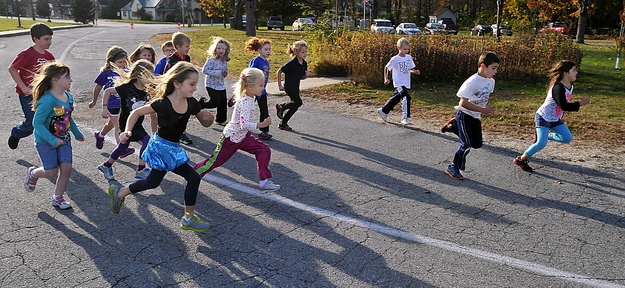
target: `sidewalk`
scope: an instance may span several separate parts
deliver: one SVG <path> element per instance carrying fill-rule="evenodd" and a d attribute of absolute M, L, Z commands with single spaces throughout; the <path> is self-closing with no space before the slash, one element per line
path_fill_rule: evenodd
<path fill-rule="evenodd" d="M 300 90 L 304 90 L 325 85 L 340 83 L 345 81 L 349 81 L 347 77 L 310 77 L 300 82 Z M 284 95 L 285 93 L 284 91 L 280 91 L 278 88 L 277 82 L 269 82 L 267 85 L 266 90 L 269 95 L 280 95 L 280 94 Z"/>

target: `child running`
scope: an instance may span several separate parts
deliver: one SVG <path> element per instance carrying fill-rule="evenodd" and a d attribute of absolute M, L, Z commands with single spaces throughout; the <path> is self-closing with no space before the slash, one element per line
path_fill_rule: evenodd
<path fill-rule="evenodd" d="M 226 88 L 224 80 L 228 73 L 228 65 L 230 49 L 231 45 L 228 41 L 220 37 L 214 37 L 211 45 L 206 52 L 208 58 L 203 67 L 203 73 L 206 75 L 205 80 L 206 89 L 208 93 L 210 100 L 202 97 L 199 101 L 203 108 L 216 108 L 217 112 L 215 118 L 215 122 L 220 125 L 224 126 L 228 123 L 227 118 L 227 97 Z"/>
<path fill-rule="evenodd" d="M 388 76 L 390 70 L 392 73 L 393 84 L 396 89 L 391 97 L 382 108 L 378 109 L 378 112 L 382 119 L 386 123 L 388 114 L 401 100 L 402 114 L 401 124 L 406 125 L 411 124 L 410 115 L 410 109 L 411 97 L 409 91 L 411 82 L 410 78 L 411 74 L 420 75 L 420 70 L 414 69 L 415 64 L 412 58 L 408 53 L 410 49 L 410 43 L 406 38 L 402 38 L 397 41 L 398 54 L 392 57 L 386 65 L 384 69 L 384 84 L 387 85 L 390 83 Z"/>
<path fill-rule="evenodd" d="M 154 66 L 149 60 L 140 59 L 132 65 L 129 76 L 125 83 L 118 86 L 109 88 L 104 91 L 103 102 L 107 100 L 111 94 L 118 94 L 121 100 L 121 109 L 119 117 L 119 127 L 126 127 L 127 120 L 131 112 L 136 109 L 145 105 L 149 99 L 146 88 L 152 78 Z M 114 175 L 112 166 L 122 153 L 127 150 L 131 141 L 137 141 L 141 143 L 140 155 L 144 152 L 150 137 L 143 127 L 144 116 L 139 116 L 131 130 L 132 134 L 127 141 L 119 143 L 105 162 L 97 167 L 104 174 L 104 178 L 113 181 Z M 150 172 L 150 168 L 146 168 L 145 162 L 140 156 L 138 165 L 135 172 L 135 178 L 140 179 L 146 179 Z M 102 106 L 102 115 L 110 114 L 106 106 Z M 151 119 L 151 123 L 156 123 L 157 119 L 155 117 Z M 153 132 L 157 131 L 154 126 Z M 155 116 L 153 113 L 149 115 Z"/>
<path fill-rule="evenodd" d="M 191 58 L 188 54 L 190 50 L 191 38 L 185 34 L 181 32 L 177 32 L 172 35 L 172 42 L 176 51 L 172 55 L 168 57 L 164 70 L 164 74 L 172 67 L 177 63 L 181 61 L 191 62 Z M 193 143 L 192 139 L 187 136 L 184 130 L 179 139 L 180 143 L 187 145 L 192 145 Z"/>
<path fill-rule="evenodd" d="M 157 75 L 162 75 L 164 72 L 165 67 L 167 62 L 167 58 L 173 54 L 176 50 L 175 49 L 172 41 L 166 41 L 161 45 L 161 49 L 164 56 L 164 57 L 159 60 L 155 67 L 155 71 L 154 74 Z"/>
<path fill-rule="evenodd" d="M 254 37 L 246 42 L 245 46 L 245 50 L 249 52 L 256 52 L 258 55 L 251 60 L 248 67 L 261 69 L 265 75 L 264 89 L 262 95 L 254 97 L 257 103 L 259 108 L 261 122 L 268 118 L 269 116 L 266 87 L 269 79 L 270 71 L 270 65 L 268 58 L 271 54 L 271 41 L 267 39 L 261 39 Z M 269 132 L 269 126 L 258 129 L 261 131 L 257 138 L 263 140 L 268 140 L 272 138 L 272 136 Z"/>
<path fill-rule="evenodd" d="M 12 128 L 8 143 L 9 149 L 16 149 L 21 138 L 27 137 L 33 133 L 33 127 L 32 123 L 34 112 L 31 105 L 32 99 L 31 88 L 31 84 L 37 73 L 39 73 L 42 63 L 53 61 L 55 58 L 48 50 L 52 43 L 53 29 L 42 23 L 35 23 L 30 28 L 30 34 L 33 44 L 18 54 L 12 62 L 8 70 L 15 83 L 15 90 L 18 95 L 22 111 L 24 115 L 24 120 Z"/>
<path fill-rule="evenodd" d="M 151 45 L 143 43 L 140 43 L 130 56 L 130 62 L 133 63 L 141 59 L 147 60 L 154 65 L 156 64 L 156 53 L 154 49 Z"/>
<path fill-rule="evenodd" d="M 107 52 L 105 65 L 100 69 L 100 73 L 94 81 L 96 84 L 93 90 L 93 99 L 89 104 L 89 108 L 93 108 L 96 105 L 100 92 L 114 86 L 115 80 L 121 77 L 116 71 L 121 71 L 127 67 L 128 63 L 128 54 L 122 47 L 116 46 L 111 46 Z M 104 144 L 105 135 L 113 129 L 116 143 L 119 143 L 119 135 L 120 131 L 119 124 L 120 99 L 117 94 L 113 94 L 109 97 L 107 102 L 103 102 L 102 106 L 106 106 L 110 114 L 102 117 L 109 119 L 102 129 L 102 130 L 94 133 L 97 149 L 102 149 Z M 119 158 L 123 158 L 135 152 L 134 148 L 129 147 Z"/>
<path fill-rule="evenodd" d="M 565 111 L 579 111 L 580 107 L 589 104 L 591 100 L 587 97 L 583 97 L 579 102 L 569 102 L 572 96 L 574 86 L 573 83 L 577 78 L 578 73 L 576 65 L 573 61 L 563 60 L 557 63 L 549 72 L 550 82 L 547 89 L 547 95 L 545 101 L 537 110 L 535 116 L 535 128 L 533 144 L 520 156 L 516 157 L 513 161 L 522 171 L 531 172 L 534 170 L 528 165 L 529 158 L 542 149 L 547 145 L 548 140 L 564 143 L 568 143 L 573 140 L 573 136 L 568 128 L 561 119 Z"/>
<path fill-rule="evenodd" d="M 290 98 L 291 102 L 280 104 L 276 104 L 277 117 L 283 120 L 281 122 L 278 126 L 279 129 L 287 131 L 291 131 L 292 129 L 288 124 L 289 120 L 303 103 L 300 94 L 300 80 L 305 79 L 311 74 L 307 69 L 307 64 L 306 60 L 308 47 L 306 42 L 300 40 L 289 46 L 287 51 L 293 58 L 281 67 L 277 72 L 277 78 L 278 86 L 280 91 L 285 91 Z M 282 73 L 285 73 L 285 78 L 284 87 L 282 84 Z"/>
<path fill-rule="evenodd" d="M 42 67 L 40 75 L 34 80 L 32 93 L 33 97 L 32 108 L 35 112 L 33 120 L 35 142 L 35 146 L 41 160 L 43 167 L 29 167 L 24 187 L 28 191 L 34 191 L 38 178 L 51 178 L 57 176 L 55 190 L 51 200 L 53 206 L 63 209 L 71 208 L 71 204 L 62 197 L 68 184 L 72 170 L 72 148 L 70 131 L 78 141 L 84 141 L 84 137 L 74 122 L 72 116 L 74 101 L 72 94 L 67 92 L 70 88 L 72 81 L 69 68 L 66 64 L 59 62 L 50 62 Z"/>
<path fill-rule="evenodd" d="M 465 179 L 459 171 L 465 169 L 466 158 L 471 148 L 477 149 L 482 147 L 483 142 L 482 135 L 482 128 L 480 118 L 482 113 L 487 114 L 491 114 L 495 112 L 494 108 L 488 105 L 490 94 L 494 91 L 495 81 L 493 78 L 496 74 L 500 64 L 500 61 L 496 54 L 488 51 L 480 56 L 478 62 L 478 72 L 467 79 L 458 90 L 457 95 L 460 98 L 459 103 L 455 108 L 457 110 L 455 123 L 457 126 L 460 145 L 455 154 L 452 162 L 444 172 L 453 179 L 460 180 Z"/>
<path fill-rule="evenodd" d="M 119 213 L 127 195 L 158 187 L 167 172 L 171 171 L 183 177 L 187 181 L 184 197 L 185 213 L 181 220 L 181 229 L 202 232 L 209 230 L 209 225 L 201 220 L 195 213 L 194 208 L 201 179 L 199 175 L 188 163 L 189 159 L 184 149 L 180 146 L 179 137 L 186 128 L 190 116 L 194 115 L 205 128 L 213 123 L 214 117 L 209 111 L 201 109 L 200 105 L 193 96 L 199 79 L 199 74 L 194 65 L 183 61 L 173 66 L 164 76 L 156 91 L 148 94 L 154 95 L 152 103 L 133 110 L 126 123 L 125 131 L 120 135 L 122 142 L 128 142 L 133 136 L 133 128 L 141 116 L 154 113 L 158 116 L 158 131 L 149 141 L 145 151 L 141 156 L 152 169 L 147 178 L 133 183 L 125 187 L 111 185 L 108 190 L 110 198 L 110 210 L 115 214 Z"/>
<path fill-rule="evenodd" d="M 235 92 L 236 102 L 231 120 L 224 129 L 219 142 L 214 152 L 210 157 L 199 163 L 194 168 L 201 177 L 228 161 L 234 154 L 238 150 L 242 150 L 255 155 L 259 177 L 259 184 L 261 191 L 273 191 L 277 190 L 281 187 L 271 181 L 272 174 L 269 169 L 269 165 L 271 154 L 271 150 L 269 146 L 251 135 L 251 131 L 271 125 L 271 118 L 267 118 L 263 121 L 259 123 L 251 122 L 254 115 L 254 102 L 253 97 L 261 95 L 264 89 L 264 73 L 260 70 L 256 68 L 245 68 L 241 74 L 235 88 Z"/>

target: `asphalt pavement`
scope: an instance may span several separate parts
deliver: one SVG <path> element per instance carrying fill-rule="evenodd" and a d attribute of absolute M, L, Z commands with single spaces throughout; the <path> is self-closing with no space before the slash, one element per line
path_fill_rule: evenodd
<path fill-rule="evenodd" d="M 116 146 L 109 136 L 103 150 L 96 150 L 92 134 L 105 124 L 98 110 L 88 108 L 94 81 L 109 46 L 118 44 L 131 51 L 141 42 L 148 42 L 151 35 L 178 31 L 175 25 L 136 25 L 132 30 L 124 23 L 100 22 L 98 26 L 56 31 L 50 51 L 72 67 L 72 92 L 77 100 L 74 118 L 88 140 L 74 143 L 73 173 L 65 195 L 74 208 L 60 211 L 49 204 L 55 180 L 40 179 L 35 192 L 24 191 L 23 182 L 28 167 L 41 165 L 31 137 L 24 138 L 16 151 L 1 145 L 0 198 L 3 207 L 0 222 L 0 287 L 625 287 L 625 220 L 625 175 L 613 167 L 587 168 L 573 160 L 537 155 L 532 163 L 535 173 L 523 173 L 510 162 L 519 152 L 489 145 L 469 153 L 465 181 L 451 180 L 443 172 L 459 143 L 452 136 L 341 115 L 304 104 L 291 120 L 292 132 L 277 130 L 277 118 L 271 128 L 274 139 L 265 142 L 272 147 L 272 180 L 283 187 L 276 192 L 260 193 L 257 189 L 257 176 L 254 156 L 241 152 L 203 179 L 195 209 L 213 228 L 203 234 L 179 229 L 183 208 L 183 178 L 169 173 L 158 188 L 129 196 L 119 215 L 109 212 L 108 184 L 132 184 L 137 154 L 121 160 L 114 165 L 116 179 L 108 182 L 96 168 Z M 185 148 L 193 164 L 212 154 L 223 127 L 204 128 L 193 119 L 186 130 L 195 143 Z M 12 128 L 22 116 L 9 74 L 0 72 L 1 117 L 7 120 L 0 139 L 7 139 Z M 0 43 L 0 65 L 7 68 L 14 56 L 32 42 L 25 35 L 3 37 Z M 342 79 L 308 79 L 301 82 L 303 87 Z M 270 96 L 269 107 L 285 100 L 285 96 Z M 205 96 L 206 90 L 199 84 L 196 97 Z M 268 89 L 274 93 L 277 85 L 271 83 Z"/>

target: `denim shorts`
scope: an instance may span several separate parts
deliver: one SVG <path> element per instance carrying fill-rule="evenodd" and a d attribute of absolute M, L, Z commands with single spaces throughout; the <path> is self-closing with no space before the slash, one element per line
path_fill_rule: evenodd
<path fill-rule="evenodd" d="M 535 116 L 535 126 L 536 128 L 541 127 L 549 128 L 550 129 L 557 126 L 564 124 L 562 120 L 560 119 L 557 120 L 559 121 L 552 122 L 546 121 L 540 114 L 536 113 Z"/>
<path fill-rule="evenodd" d="M 72 163 L 72 149 L 71 142 L 65 144 L 58 147 L 51 146 L 51 145 L 36 143 L 36 149 L 38 153 L 42 163 L 44 170 L 52 170 L 58 168 L 61 162 L 65 162 Z"/>

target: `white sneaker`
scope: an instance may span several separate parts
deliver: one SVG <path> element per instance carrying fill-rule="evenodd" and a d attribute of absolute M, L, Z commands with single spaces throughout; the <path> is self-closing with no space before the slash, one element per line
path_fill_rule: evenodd
<path fill-rule="evenodd" d="M 377 110 L 379 114 L 383 121 L 387 122 L 387 113 L 384 113 L 382 110 L 382 108 L 380 108 Z"/>
<path fill-rule="evenodd" d="M 275 191 L 279 189 L 280 189 L 280 185 L 276 184 L 274 184 L 271 180 L 267 180 L 264 185 L 260 185 L 260 188 L 261 192 L 268 192 Z"/>
<path fill-rule="evenodd" d="M 401 124 L 405 125 L 409 125 L 413 123 L 410 120 L 410 118 L 402 118 L 401 120 Z"/>
<path fill-rule="evenodd" d="M 24 184 L 25 189 L 30 192 L 34 191 L 36 187 L 36 185 L 38 178 L 33 176 L 32 175 L 34 169 L 35 171 L 36 167 L 32 166 L 34 167 L 30 167 L 27 171 L 27 176 L 25 181 Z"/>
<path fill-rule="evenodd" d="M 59 207 L 59 209 L 66 209 L 71 208 L 71 204 L 65 200 L 64 199 L 63 197 L 56 199 L 52 195 L 51 201 L 52 205 L 56 207 Z"/>

